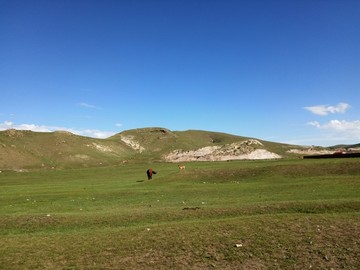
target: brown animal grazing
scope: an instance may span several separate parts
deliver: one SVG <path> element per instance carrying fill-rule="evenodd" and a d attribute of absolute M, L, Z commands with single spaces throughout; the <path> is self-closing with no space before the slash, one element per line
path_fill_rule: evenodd
<path fill-rule="evenodd" d="M 157 173 L 155 172 L 157 171 L 155 171 L 150 168 L 151 169 L 148 169 L 146 173 L 147 173 L 148 180 L 151 180 L 152 179 L 152 175 Z"/>
<path fill-rule="evenodd" d="M 178 167 L 180 170 L 184 170 L 185 169 L 185 165 L 178 165 Z"/>

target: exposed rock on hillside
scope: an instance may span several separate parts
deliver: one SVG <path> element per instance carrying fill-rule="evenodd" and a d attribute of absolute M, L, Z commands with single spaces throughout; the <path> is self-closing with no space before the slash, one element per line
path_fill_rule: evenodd
<path fill-rule="evenodd" d="M 130 130 L 122 132 L 112 137 L 114 139 L 119 139 L 130 147 L 137 152 L 141 153 L 145 151 L 156 152 L 161 151 L 165 143 L 169 143 L 169 141 L 177 137 L 177 135 L 167 129 L 158 127 L 152 127 L 150 128 L 143 128 Z"/>
<path fill-rule="evenodd" d="M 91 147 L 99 151 L 104 152 L 113 152 L 113 149 L 111 147 L 99 144 L 93 142 L 92 144 L 87 144 L 88 147 Z"/>
<path fill-rule="evenodd" d="M 5 135 L 5 136 L 14 138 L 18 137 L 22 137 L 27 134 L 30 134 L 31 132 L 32 131 L 23 130 L 9 129 L 4 131 Z"/>
<path fill-rule="evenodd" d="M 317 149 L 310 147 L 309 148 L 295 149 L 291 149 L 286 152 L 290 153 L 304 155 L 324 154 L 332 154 L 336 151 L 332 150 L 324 149 Z"/>
<path fill-rule="evenodd" d="M 201 149 L 186 151 L 179 149 L 175 150 L 168 154 L 164 156 L 164 160 L 171 162 L 199 161 L 222 161 L 229 160 L 252 159 L 274 159 L 281 158 L 281 156 L 275 153 L 270 152 L 264 149 L 259 149 L 259 147 L 263 147 L 262 143 L 258 141 L 253 139 L 248 140 L 234 143 L 221 146 L 210 146 L 199 148 Z"/>
<path fill-rule="evenodd" d="M 141 153 L 146 149 L 143 147 L 136 141 L 134 136 L 130 135 L 121 135 L 121 137 L 120 137 L 122 141 L 136 151 L 139 151 L 137 152 Z"/>

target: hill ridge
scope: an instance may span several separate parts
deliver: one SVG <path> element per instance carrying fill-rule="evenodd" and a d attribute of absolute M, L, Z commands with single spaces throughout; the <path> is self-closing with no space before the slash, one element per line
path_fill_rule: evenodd
<path fill-rule="evenodd" d="M 230 160 L 243 159 L 267 159 L 297 157 L 306 153 L 310 153 L 306 147 L 266 141 L 260 139 L 245 137 L 219 132 L 199 130 L 174 131 L 161 127 L 148 127 L 126 130 L 118 133 L 106 139 L 99 139 L 77 135 L 67 131 L 39 132 L 12 129 L 0 131 L 0 170 L 39 169 L 37 168 L 52 169 L 117 165 L 132 162 L 154 162 L 158 161 L 173 162 L 200 161 Z M 319 147 L 319 151 L 325 149 Z"/>

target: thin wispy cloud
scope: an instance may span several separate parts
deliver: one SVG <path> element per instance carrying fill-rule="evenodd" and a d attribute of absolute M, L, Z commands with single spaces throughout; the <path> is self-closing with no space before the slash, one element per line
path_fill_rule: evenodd
<path fill-rule="evenodd" d="M 345 141 L 349 140 L 353 141 L 360 140 L 360 120 L 351 121 L 341 120 L 332 120 L 330 121 L 322 124 L 317 121 L 312 121 L 307 123 L 307 124 L 325 132 L 330 136 L 338 139 L 340 138 Z"/>
<path fill-rule="evenodd" d="M 92 129 L 86 129 L 82 130 L 70 128 L 54 126 L 37 125 L 33 124 L 14 124 L 14 123 L 10 121 L 6 121 L 2 123 L 0 123 L 0 130 L 14 129 L 19 130 L 28 130 L 38 132 L 46 132 L 63 131 L 67 131 L 77 135 L 95 138 L 107 138 L 115 134 L 117 132 L 111 131 L 107 131 Z"/>
<path fill-rule="evenodd" d="M 332 120 L 325 123 L 321 123 L 317 121 L 313 121 L 306 123 L 307 125 L 316 128 L 317 132 L 310 134 L 297 136 L 288 140 L 284 140 L 285 143 L 293 144 L 298 145 L 312 145 L 329 146 L 333 146 L 339 144 L 356 144 L 360 142 L 360 120 L 353 121 L 337 120 Z"/>
<path fill-rule="evenodd" d="M 90 104 L 89 104 L 85 102 L 80 102 L 78 105 L 81 107 L 91 109 L 99 109 L 101 108 L 94 105 Z"/>
<path fill-rule="evenodd" d="M 321 124 L 317 121 L 313 121 L 308 123 L 308 124 L 317 128 L 338 131 L 353 132 L 357 132 L 359 135 L 360 137 L 360 120 L 353 121 L 339 120 L 332 120 L 324 124 Z"/>
<path fill-rule="evenodd" d="M 346 142 L 350 143 L 352 142 L 357 144 L 360 140 L 360 120 L 356 120 L 352 121 L 344 120 L 333 119 L 326 122 L 312 121 L 307 122 L 306 125 L 314 127 L 319 133 L 312 136 L 314 138 L 314 141 L 325 141 L 329 143 L 333 142 L 342 143 Z M 322 105 L 307 107 L 303 108 L 307 110 L 316 115 L 322 116 L 326 116 L 332 114 L 345 114 L 351 106 L 347 103 L 342 102 L 335 105 L 337 106 Z M 319 139 L 315 139 L 316 137 Z"/>
<path fill-rule="evenodd" d="M 325 116 L 331 114 L 341 113 L 345 113 L 351 106 L 349 104 L 345 103 L 339 103 L 339 104 L 335 106 L 323 105 L 312 106 L 308 107 L 304 107 L 305 110 L 307 110 L 316 115 Z"/>

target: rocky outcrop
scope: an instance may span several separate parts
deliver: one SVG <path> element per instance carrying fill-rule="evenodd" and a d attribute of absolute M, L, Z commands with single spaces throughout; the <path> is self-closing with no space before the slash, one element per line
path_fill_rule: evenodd
<path fill-rule="evenodd" d="M 191 150 L 187 151 L 180 149 L 175 150 L 168 154 L 164 156 L 165 161 L 172 162 L 201 161 L 217 161 L 236 160 L 253 159 L 251 160 L 260 159 L 277 159 L 282 157 L 275 153 L 270 152 L 262 148 L 263 144 L 257 140 L 250 139 L 248 140 L 234 143 L 221 146 L 208 146 L 200 148 L 196 150 Z"/>
<path fill-rule="evenodd" d="M 122 135 L 121 138 L 122 141 L 136 151 L 140 153 L 141 153 L 146 149 L 143 147 L 136 141 L 134 136 L 130 135 Z"/>

